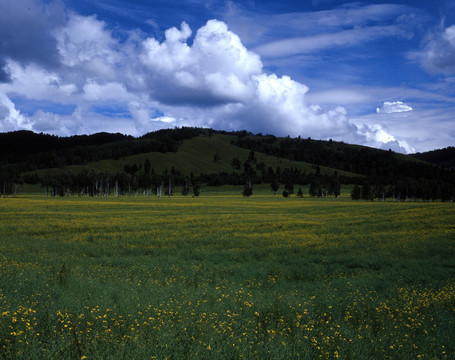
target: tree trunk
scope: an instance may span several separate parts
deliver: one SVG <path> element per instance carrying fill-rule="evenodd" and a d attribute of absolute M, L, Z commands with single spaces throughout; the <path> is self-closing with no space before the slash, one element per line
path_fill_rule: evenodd
<path fill-rule="evenodd" d="M 106 189 L 105 196 L 109 196 L 110 190 L 110 180 L 108 176 L 106 179 L 106 187 L 105 187 Z"/>

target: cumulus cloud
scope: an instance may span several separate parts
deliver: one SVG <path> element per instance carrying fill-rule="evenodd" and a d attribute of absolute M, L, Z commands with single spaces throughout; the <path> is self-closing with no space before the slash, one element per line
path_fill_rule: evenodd
<path fill-rule="evenodd" d="M 0 131 L 3 132 L 13 131 L 19 129 L 32 130 L 32 125 L 28 118 L 22 114 L 16 108 L 14 103 L 4 94 L 0 93 Z"/>
<path fill-rule="evenodd" d="M 48 39 L 41 39 L 55 56 L 58 66 L 47 66 L 46 61 L 22 61 L 18 51 L 6 50 L 12 55 L 4 60 L 4 73 L 9 75 L 9 83 L 0 84 L 0 130 L 29 129 L 63 135 L 101 131 L 118 131 L 138 135 L 161 128 L 180 126 L 199 126 L 233 130 L 243 129 L 279 135 L 304 136 L 340 140 L 374 146 L 396 143 L 403 148 L 397 139 L 379 127 L 359 127 L 351 122 L 345 108 L 340 106 L 329 109 L 308 101 L 309 87 L 291 78 L 264 72 L 259 54 L 247 49 L 239 37 L 223 21 L 210 20 L 194 34 L 187 23 L 168 29 L 162 41 L 152 37 L 144 38 L 142 33 L 131 31 L 119 41 L 105 23 L 95 17 L 68 12 L 59 20 L 46 25 Z M 26 114 L 20 112 L 12 100 L 16 96 L 32 100 L 71 105 L 75 110 L 70 114 L 37 107 Z M 103 110 L 111 104 L 122 110 L 116 115 Z M 32 4 L 42 4 L 37 0 L 20 0 Z M 398 103 L 390 103 L 389 107 L 399 108 Z M 22 48 L 29 44 L 24 42 Z"/>
<path fill-rule="evenodd" d="M 247 50 L 243 45 L 239 37 L 227 29 L 226 23 L 214 20 L 209 20 L 206 25 L 199 29 L 191 47 L 186 42 L 192 32 L 186 23 L 182 23 L 180 31 L 173 27 L 165 32 L 165 41 L 159 43 L 155 38 L 149 38 L 144 41 L 140 59 L 148 70 L 149 84 L 159 83 L 159 86 L 150 88 L 153 97 L 165 103 L 190 103 L 201 106 L 211 106 L 215 104 L 248 100 L 251 91 L 250 87 L 253 75 L 261 73 L 262 65 L 259 56 Z"/>
<path fill-rule="evenodd" d="M 307 134 L 314 137 L 339 137 L 348 136 L 352 139 L 358 136 L 356 127 L 349 122 L 345 109 L 340 107 L 326 112 L 320 106 L 308 104 L 305 99 L 308 87 L 286 76 L 279 77 L 274 74 L 263 74 L 262 63 L 258 55 L 247 50 L 237 35 L 227 29 L 226 24 L 220 21 L 212 20 L 198 30 L 191 47 L 186 41 L 191 32 L 186 24 L 182 24 L 180 30 L 174 28 L 167 31 L 163 43 L 151 38 L 144 41 L 144 50 L 140 58 L 149 71 L 150 83 L 156 84 L 150 90 L 154 97 L 165 104 L 175 106 L 167 110 L 173 117 L 181 119 L 185 112 L 191 113 L 195 122 L 208 126 L 235 129 L 243 128 L 255 131 L 268 132 L 280 135 L 298 135 Z M 145 114 L 134 116 L 141 119 L 140 123 L 145 125 Z M 195 113 L 187 108 L 190 106 L 201 108 Z"/>
<path fill-rule="evenodd" d="M 366 144 L 370 141 L 379 143 L 381 138 L 370 136 L 349 121 L 346 109 L 340 106 L 330 110 L 324 110 L 321 106 L 308 103 L 306 97 L 309 90 L 307 86 L 296 81 L 287 76 L 263 73 L 262 64 L 258 55 L 247 50 L 238 36 L 231 32 L 223 22 L 212 20 L 198 31 L 191 47 L 186 40 L 191 33 L 186 24 L 182 24 L 180 30 L 174 28 L 166 32 L 165 40 L 161 43 L 152 38 L 144 41 L 144 50 L 140 59 L 151 72 L 155 85 L 158 81 L 161 94 L 156 96 L 160 101 L 175 107 L 168 107 L 169 114 L 173 114 L 174 119 L 181 119 L 187 114 L 191 114 L 192 119 L 199 124 L 228 129 L 245 129 L 282 135 L 306 135 L 318 138 L 330 138 Z M 135 115 L 144 126 L 147 118 L 151 118 L 150 114 L 144 115 Z M 193 106 L 199 106 L 199 110 L 195 112 Z M 190 99 L 193 110 L 188 108 Z"/>
<path fill-rule="evenodd" d="M 351 137 L 356 131 L 349 122 L 345 109 L 341 107 L 325 112 L 320 106 L 308 104 L 305 98 L 306 94 L 309 90 L 307 86 L 293 80 L 287 76 L 279 77 L 274 74 L 262 74 L 254 77 L 256 89 L 255 98 L 251 105 L 245 109 L 241 109 L 245 114 L 242 118 L 246 119 L 259 130 L 264 129 L 269 132 L 282 135 L 306 135 L 318 138 L 338 137 L 345 136 Z"/>
<path fill-rule="evenodd" d="M 83 88 L 83 97 L 89 101 L 94 102 L 99 102 L 124 101 L 131 97 L 124 85 L 119 83 L 113 82 L 109 82 L 102 84 L 100 84 L 96 81 L 90 78 L 86 83 Z"/>
<path fill-rule="evenodd" d="M 415 149 L 409 145 L 406 141 L 401 140 L 397 140 L 394 136 L 387 132 L 380 124 L 375 124 L 371 126 L 367 125 L 362 125 L 359 129 L 359 133 L 365 136 L 367 141 L 365 145 L 369 145 L 385 150 L 391 149 L 393 151 L 407 154 L 415 152 Z"/>
<path fill-rule="evenodd" d="M 424 40 L 422 49 L 418 52 L 411 53 L 409 57 L 420 60 L 421 64 L 428 72 L 432 73 L 455 74 L 455 25 L 447 27 L 442 23 L 435 31 L 427 35 L 426 39 Z"/>
<path fill-rule="evenodd" d="M 413 108 L 400 101 L 396 101 L 394 102 L 384 102 L 382 107 L 376 109 L 377 114 L 378 113 L 387 113 L 385 114 L 404 112 L 411 111 L 414 109 Z"/>
<path fill-rule="evenodd" d="M 358 128 L 362 128 L 366 124 L 367 128 L 372 128 L 379 123 L 383 129 L 401 142 L 405 141 L 409 146 L 408 151 L 401 150 L 401 152 L 422 152 L 430 150 L 452 146 L 454 142 L 455 128 L 452 115 L 455 111 L 454 101 L 447 103 L 439 102 L 434 106 L 427 107 L 422 105 L 425 99 L 422 95 L 422 102 L 411 111 L 390 113 L 376 112 L 363 115 L 352 116 L 351 120 Z M 373 144 L 370 146 L 378 146 Z M 385 148 L 384 145 L 380 148 Z"/>
<path fill-rule="evenodd" d="M 19 63 L 12 61 L 8 61 L 7 68 L 11 78 L 11 83 L 3 85 L 3 89 L 8 92 L 19 94 L 30 99 L 45 100 L 51 99 L 57 101 L 64 102 L 68 100 L 69 96 L 73 94 L 76 90 L 75 85 L 70 83 L 64 83 L 60 75 L 55 71 L 50 71 L 36 64 L 30 64 L 22 67 Z"/>
<path fill-rule="evenodd" d="M 78 115 L 81 111 L 79 109 L 70 115 L 72 116 L 67 116 L 50 112 L 47 112 L 42 110 L 38 110 L 32 115 L 30 119 L 33 125 L 33 130 L 46 133 L 56 133 L 60 135 L 67 136 L 71 135 L 73 133 L 77 133 L 81 130 L 79 122 L 80 118 L 79 119 Z"/>
<path fill-rule="evenodd" d="M 82 16 L 72 12 L 68 14 L 68 20 L 65 26 L 54 31 L 54 34 L 57 41 L 57 47 L 61 60 L 61 64 L 66 67 L 67 73 L 66 78 L 73 76 L 74 81 L 80 80 L 80 74 L 83 74 L 82 80 L 90 77 L 99 79 L 105 81 L 112 81 L 121 76 L 122 72 L 119 67 L 125 60 L 126 55 L 123 47 L 112 35 L 110 31 L 106 28 L 105 22 L 97 19 L 96 16 Z"/>

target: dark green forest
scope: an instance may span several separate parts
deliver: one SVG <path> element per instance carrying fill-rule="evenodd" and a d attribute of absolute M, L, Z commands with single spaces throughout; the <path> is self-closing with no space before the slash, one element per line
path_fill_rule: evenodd
<path fill-rule="evenodd" d="M 428 152 L 412 154 L 411 156 L 415 157 L 415 158 L 435 164 L 445 166 L 443 167 L 455 168 L 455 147 L 446 147 L 448 148 L 433 150 Z"/>
<path fill-rule="evenodd" d="M 113 194 L 117 195 L 138 194 L 173 195 L 176 186 L 182 187 L 182 194 L 198 196 L 202 186 L 217 186 L 226 184 L 244 185 L 243 196 L 252 196 L 255 184 L 270 184 L 271 193 L 281 192 L 283 196 L 303 196 L 300 186 L 309 186 L 309 196 L 339 196 L 341 183 L 353 185 L 352 198 L 369 200 L 391 198 L 398 200 L 410 200 L 414 199 L 452 201 L 455 194 L 454 147 L 424 153 L 407 155 L 339 142 L 287 137 L 282 138 L 271 135 L 253 134 L 246 131 L 229 132 L 210 129 L 184 127 L 156 131 L 137 138 L 120 134 L 103 133 L 65 137 L 21 131 L 0 134 L 0 195 L 16 195 L 24 183 L 40 184 L 46 193 L 53 196 L 80 195 L 98 196 Z M 230 159 L 231 171 L 212 172 L 206 168 L 201 168 L 197 174 L 186 173 L 172 166 L 159 173 L 155 170 L 153 162 L 148 159 L 140 163 L 127 163 L 121 171 L 113 173 L 101 168 L 97 171 L 87 170 L 82 166 L 102 160 L 117 160 L 139 154 L 156 153 L 176 153 L 183 141 L 201 136 L 209 138 L 215 135 L 225 135 L 232 147 L 248 150 L 246 158 L 234 157 Z M 303 171 L 297 167 L 272 167 L 257 159 L 260 153 L 278 158 L 311 164 L 311 171 Z M 83 170 L 54 173 L 39 171 L 45 169 L 66 169 L 74 165 L 81 165 Z M 321 167 L 333 169 L 330 174 L 321 172 Z M 215 163 L 220 160 L 220 155 L 214 152 L 213 159 Z"/>

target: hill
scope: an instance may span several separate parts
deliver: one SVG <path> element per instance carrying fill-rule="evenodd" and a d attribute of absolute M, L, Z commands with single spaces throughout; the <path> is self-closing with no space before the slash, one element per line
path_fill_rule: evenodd
<path fill-rule="evenodd" d="M 56 173 L 63 171 L 77 172 L 84 170 L 95 171 L 102 169 L 111 173 L 121 172 L 128 166 L 132 167 L 136 165 L 140 169 L 148 159 L 155 173 L 162 173 L 174 168 L 184 175 L 216 174 L 222 172 L 228 173 L 242 169 L 251 152 L 249 149 L 238 146 L 234 144 L 237 138 L 232 135 L 214 134 L 209 137 L 202 135 L 189 139 L 182 140 L 176 152 L 147 152 L 119 158 L 115 160 L 111 159 L 92 162 L 82 165 L 67 166 L 60 169 L 44 169 L 36 172 L 40 174 L 50 171 Z M 296 161 L 255 152 L 255 167 L 261 170 L 271 167 L 275 170 L 277 168 L 296 168 L 303 172 L 310 173 L 315 172 L 316 166 L 306 162 Z M 331 175 L 338 170 L 323 166 L 319 168 L 321 174 Z M 339 175 L 349 177 L 358 177 L 359 175 L 351 172 L 339 170 Z M 234 159 L 238 159 L 240 166 L 233 165 Z"/>
<path fill-rule="evenodd" d="M 427 152 L 413 154 L 412 156 L 418 159 L 434 164 L 439 165 L 450 168 L 455 168 L 455 147 L 447 147 L 447 148 L 435 150 Z"/>
<path fill-rule="evenodd" d="M 42 133 L 38 134 L 31 131 L 15 131 L 17 132 L 0 133 L 0 163 L 3 162 L 13 163 L 20 162 L 32 154 L 47 152 L 52 151 L 57 151 L 73 147 L 94 146 L 98 146 L 133 138 L 130 136 L 126 136 L 121 134 L 99 133 L 91 135 L 80 135 L 68 137 L 59 137 Z"/>
<path fill-rule="evenodd" d="M 86 135 L 67 137 L 60 137 L 44 134 L 38 134 L 28 131 L 20 131 L 0 134 L 0 166 L 14 165 L 18 172 L 36 169 L 40 169 L 82 164 L 105 159 L 114 159 L 135 154 L 149 152 L 161 152 L 176 151 L 181 140 L 199 135 L 203 129 L 183 128 L 182 129 L 162 130 L 145 135 L 140 138 L 118 134 L 99 133 L 91 135 Z"/>
<path fill-rule="evenodd" d="M 196 182 L 210 185 L 260 183 L 300 184 L 313 186 L 313 195 L 336 193 L 340 183 L 349 184 L 368 184 L 374 187 L 375 192 L 394 196 L 400 194 L 425 198 L 444 198 L 452 196 L 454 185 L 454 171 L 437 166 L 412 156 L 339 142 L 296 138 L 279 138 L 272 135 L 253 134 L 245 131 L 229 132 L 197 128 L 164 129 L 138 138 L 117 134 L 103 133 L 65 138 L 23 131 L 0 134 L 0 180 L 3 184 L 2 194 L 13 191 L 14 185 L 22 181 L 41 184 L 52 189 L 53 193 L 98 193 L 101 186 L 105 192 L 114 187 L 125 193 L 141 189 L 150 192 L 165 184 L 186 186 Z"/>

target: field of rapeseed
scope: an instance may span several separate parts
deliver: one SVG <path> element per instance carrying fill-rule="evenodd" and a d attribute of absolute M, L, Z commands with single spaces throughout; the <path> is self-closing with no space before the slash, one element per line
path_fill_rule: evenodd
<path fill-rule="evenodd" d="M 358 203 L 343 199 L 306 199 L 259 196 L 249 198 L 215 195 L 198 198 L 45 198 L 39 195 L 0 199 L 0 359 L 11 359 L 300 359 L 454 359 L 455 348 L 455 205 L 440 203 Z"/>

